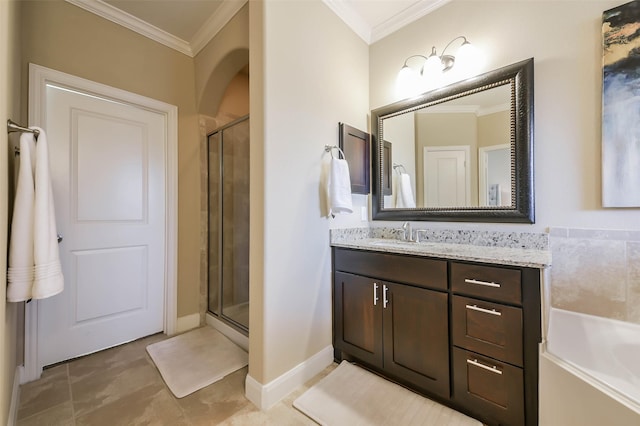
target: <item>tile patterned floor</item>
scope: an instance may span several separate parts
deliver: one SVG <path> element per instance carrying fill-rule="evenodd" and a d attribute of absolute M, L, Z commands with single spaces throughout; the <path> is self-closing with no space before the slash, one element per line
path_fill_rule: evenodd
<path fill-rule="evenodd" d="M 66 426 L 169 425 L 173 426 L 228 425 L 312 425 L 316 424 L 291 406 L 296 398 L 338 365 L 334 364 L 266 412 L 262 412 L 244 397 L 244 382 L 247 372 L 246 367 L 211 385 L 181 399 L 175 398 L 165 384 L 145 349 L 147 345 L 165 339 L 164 335 L 158 334 L 134 342 L 64 363 L 45 370 L 41 379 L 22 386 L 17 426 Z"/>

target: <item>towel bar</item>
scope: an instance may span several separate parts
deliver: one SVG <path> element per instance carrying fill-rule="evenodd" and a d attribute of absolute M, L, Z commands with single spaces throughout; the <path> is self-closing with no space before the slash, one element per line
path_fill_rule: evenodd
<path fill-rule="evenodd" d="M 7 131 L 8 133 L 17 132 L 26 132 L 35 134 L 36 140 L 39 135 L 39 131 L 36 129 L 31 129 L 27 127 L 19 125 L 10 119 L 8 119 L 7 122 Z"/>

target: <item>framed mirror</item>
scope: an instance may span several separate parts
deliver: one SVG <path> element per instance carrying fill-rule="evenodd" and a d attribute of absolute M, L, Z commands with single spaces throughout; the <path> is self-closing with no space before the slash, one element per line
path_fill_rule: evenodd
<path fill-rule="evenodd" d="M 374 220 L 509 222 L 534 223 L 533 134 L 533 58 L 525 60 L 424 94 L 418 97 L 397 102 L 372 111 L 372 215 Z"/>

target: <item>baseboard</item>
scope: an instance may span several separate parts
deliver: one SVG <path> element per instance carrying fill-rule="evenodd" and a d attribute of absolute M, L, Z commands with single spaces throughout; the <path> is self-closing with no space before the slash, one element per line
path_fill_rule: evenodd
<path fill-rule="evenodd" d="M 243 334 L 232 327 L 223 322 L 211 314 L 207 313 L 205 317 L 206 323 L 214 328 L 224 335 L 247 352 L 249 352 L 249 338 Z"/>
<path fill-rule="evenodd" d="M 334 356 L 334 351 L 332 346 L 327 346 L 313 356 L 284 374 L 265 385 L 263 385 L 247 374 L 245 385 L 245 396 L 254 404 L 262 410 L 267 410 L 293 391 L 318 374 L 333 362 Z"/>
<path fill-rule="evenodd" d="M 200 317 L 199 313 L 194 313 L 194 314 L 178 317 L 176 323 L 176 333 L 180 333 L 196 328 L 200 326 Z"/>
<path fill-rule="evenodd" d="M 15 370 L 13 382 L 11 398 L 8 415 L 7 424 L 8 426 L 12 426 L 17 424 L 17 420 L 18 410 L 20 398 L 20 387 L 21 377 L 23 373 L 24 367 L 22 366 L 17 366 Z"/>

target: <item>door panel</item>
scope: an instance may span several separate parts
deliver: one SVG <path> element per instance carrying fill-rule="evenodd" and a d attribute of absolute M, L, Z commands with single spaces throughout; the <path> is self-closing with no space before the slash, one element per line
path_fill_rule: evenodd
<path fill-rule="evenodd" d="M 165 156 L 167 137 L 167 115 L 119 102 L 52 85 L 46 85 L 46 110 L 44 127 L 48 135 L 51 175 L 59 231 L 65 237 L 60 245 L 60 256 L 66 283 L 64 293 L 38 302 L 38 360 L 41 365 L 48 365 L 162 331 L 164 326 L 166 173 Z"/>
<path fill-rule="evenodd" d="M 468 148 L 462 149 L 445 149 L 437 147 L 425 147 L 424 154 L 425 173 L 424 178 L 424 198 L 426 207 L 457 207 L 470 205 L 470 179 L 468 167 Z"/>
<path fill-rule="evenodd" d="M 448 323 L 448 297 L 447 293 L 395 284 L 385 284 L 389 288 L 388 293 L 389 303 L 384 312 L 384 362 L 385 370 L 424 389 L 445 397 L 449 397 L 449 356 Z"/>
<path fill-rule="evenodd" d="M 335 310 L 336 322 L 335 326 L 336 340 L 334 344 L 336 348 L 352 354 L 363 361 L 375 366 L 382 367 L 382 321 L 380 292 L 382 286 L 369 278 L 345 273 L 336 272 L 334 280 Z M 376 285 L 378 285 L 375 296 Z"/>

